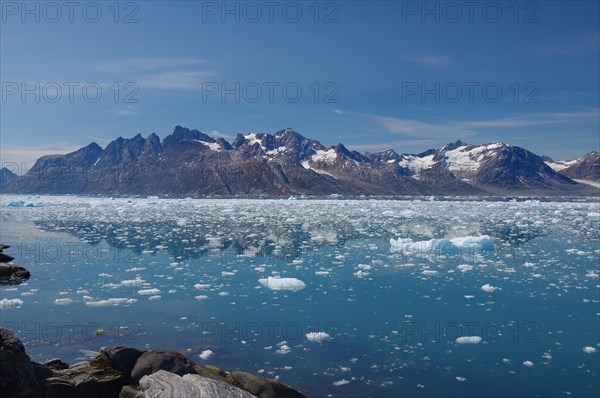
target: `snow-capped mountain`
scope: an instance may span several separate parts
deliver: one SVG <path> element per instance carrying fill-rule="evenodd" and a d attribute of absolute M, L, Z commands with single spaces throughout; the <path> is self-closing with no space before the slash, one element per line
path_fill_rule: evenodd
<path fill-rule="evenodd" d="M 600 182 L 600 153 L 595 151 L 587 153 L 580 157 L 569 161 L 555 161 L 547 157 L 544 157 L 545 163 L 554 170 L 573 179 L 580 180 L 587 182 Z"/>
<path fill-rule="evenodd" d="M 466 194 L 546 194 L 551 195 L 594 194 L 597 190 L 588 185 L 578 183 L 553 167 L 554 163 L 522 148 L 502 143 L 471 145 L 459 141 L 417 154 L 399 154 L 392 150 L 363 154 L 348 149 L 342 143 L 327 148 L 317 140 L 309 139 L 289 128 L 272 134 L 262 133 L 239 134 L 231 144 L 222 138 L 214 138 L 202 132 L 177 126 L 172 134 L 162 140 L 154 133 L 145 138 L 139 134 L 129 139 L 117 138 L 104 149 L 94 143 L 69 154 L 44 156 L 22 178 L 5 184 L 4 191 L 30 193 L 123 195 L 142 194 L 185 195 L 291 195 L 302 194 L 321 195 L 338 194 L 361 195 Z M 597 173 L 597 152 L 565 167 L 571 170 L 590 168 Z"/>

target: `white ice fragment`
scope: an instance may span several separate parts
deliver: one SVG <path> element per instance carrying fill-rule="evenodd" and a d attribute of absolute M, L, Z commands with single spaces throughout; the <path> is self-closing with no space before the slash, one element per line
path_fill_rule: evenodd
<path fill-rule="evenodd" d="M 344 379 L 333 382 L 332 384 L 337 387 L 340 386 L 346 385 L 350 383 L 350 381 Z"/>
<path fill-rule="evenodd" d="M 325 341 L 327 341 L 331 339 L 331 337 L 328 333 L 324 332 L 311 332 L 306 334 L 306 337 L 308 341 L 321 343 Z"/>
<path fill-rule="evenodd" d="M 477 344 L 481 342 L 482 341 L 482 337 L 478 336 L 462 336 L 464 337 L 459 337 L 455 340 L 457 344 Z"/>
<path fill-rule="evenodd" d="M 486 292 L 493 292 L 497 290 L 500 290 L 500 288 L 492 286 L 491 284 L 483 284 L 485 285 L 481 286 L 481 290 L 482 290 Z"/>
<path fill-rule="evenodd" d="M 3 298 L 5 299 L 0 300 L 0 309 L 8 309 L 19 308 L 23 305 L 23 301 L 19 299 L 9 299 Z"/>
<path fill-rule="evenodd" d="M 595 347 L 587 346 L 583 348 L 583 350 L 585 353 L 592 354 L 596 352 L 597 351 Z"/>
<path fill-rule="evenodd" d="M 405 239 L 399 238 L 396 240 L 390 237 L 390 243 L 392 251 L 410 252 L 417 253 L 450 253 L 465 252 L 469 253 L 473 252 L 494 251 L 494 243 L 490 236 L 483 235 L 478 237 L 472 236 L 461 237 L 450 239 L 432 239 L 425 241 L 421 241 L 413 242 L 411 238 Z"/>
<path fill-rule="evenodd" d="M 59 305 L 68 305 L 72 303 L 73 301 L 72 299 L 68 298 L 60 298 L 62 299 L 58 299 L 54 300 L 54 304 Z"/>
<path fill-rule="evenodd" d="M 129 305 L 137 302 L 137 299 L 123 298 L 110 298 L 106 300 L 92 301 L 85 301 L 85 304 L 90 307 L 107 307 L 114 306 Z"/>
<path fill-rule="evenodd" d="M 201 355 L 200 353 L 199 355 L 200 359 L 204 360 L 208 360 L 210 358 L 214 355 L 214 352 L 209 349 L 202 351 Z"/>
<path fill-rule="evenodd" d="M 195 284 L 194 287 L 195 288 L 199 290 L 203 289 L 207 289 L 210 288 L 211 285 L 209 284 L 203 284 L 197 283 L 199 284 Z"/>
<path fill-rule="evenodd" d="M 304 282 L 296 278 L 287 278 L 271 277 L 258 279 L 258 282 L 264 286 L 272 290 L 283 290 L 298 291 L 303 289 L 307 286 Z"/>
<path fill-rule="evenodd" d="M 522 364 L 527 367 L 533 367 L 534 365 L 535 364 L 531 361 L 527 360 L 522 363 Z"/>
<path fill-rule="evenodd" d="M 138 291 L 138 294 L 143 295 L 156 295 L 161 293 L 162 292 L 158 289 L 156 288 L 153 288 L 149 289 L 143 289 Z"/>

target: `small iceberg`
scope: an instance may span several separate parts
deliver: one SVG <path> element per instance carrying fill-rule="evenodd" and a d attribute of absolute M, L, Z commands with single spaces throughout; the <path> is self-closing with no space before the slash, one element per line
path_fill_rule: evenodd
<path fill-rule="evenodd" d="M 12 200 L 7 203 L 6 207 L 11 207 L 15 208 L 24 207 L 42 207 L 43 205 L 42 203 L 38 202 L 27 201 L 21 200 Z"/>
<path fill-rule="evenodd" d="M 482 337 L 478 336 L 462 336 L 464 337 L 459 337 L 455 340 L 457 344 L 477 344 L 481 342 L 482 341 Z"/>
<path fill-rule="evenodd" d="M 272 290 L 281 290 L 298 291 L 303 289 L 307 286 L 304 282 L 296 278 L 287 278 L 271 277 L 263 278 L 258 280 L 259 283 L 268 288 Z"/>
<path fill-rule="evenodd" d="M 490 236 L 486 235 L 477 237 L 473 236 L 459 237 L 451 239 L 432 239 L 425 241 L 414 241 L 410 238 L 404 239 L 400 238 L 396 239 L 390 238 L 391 251 L 398 251 L 408 253 L 434 253 L 445 254 L 463 252 L 475 252 L 494 251 L 494 243 Z"/>

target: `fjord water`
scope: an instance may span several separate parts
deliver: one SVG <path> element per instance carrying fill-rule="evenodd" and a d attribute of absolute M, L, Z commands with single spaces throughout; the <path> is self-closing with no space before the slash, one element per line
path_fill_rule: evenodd
<path fill-rule="evenodd" d="M 42 361 L 56 357 L 71 362 L 92 356 L 101 346 L 119 344 L 143 349 L 158 348 L 181 351 L 198 363 L 209 363 L 228 369 L 241 369 L 280 380 L 314 397 L 468 397 L 599 396 L 600 310 L 599 306 L 600 206 L 596 200 L 582 198 L 563 201 L 509 200 L 479 201 L 462 198 L 394 200 L 353 200 L 195 199 L 47 197 L 2 196 L 0 241 L 13 247 L 5 252 L 16 257 L 14 262 L 29 268 L 33 276 L 26 284 L 1 287 L 1 324 L 17 332 L 33 360 Z M 411 238 L 415 243 L 435 238 L 478 237 L 490 235 L 494 248 L 461 250 L 404 250 L 391 247 L 390 238 Z M 258 280 L 275 276 L 298 279 L 306 285 L 302 290 L 273 290 Z M 325 331 L 331 338 L 320 341 L 312 335 L 306 334 Z"/>

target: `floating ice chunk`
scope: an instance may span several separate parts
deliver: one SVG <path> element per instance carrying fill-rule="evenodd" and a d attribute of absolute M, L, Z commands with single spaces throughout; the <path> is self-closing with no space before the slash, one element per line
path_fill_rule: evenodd
<path fill-rule="evenodd" d="M 156 295 L 161 293 L 162 292 L 158 289 L 156 288 L 153 288 L 149 289 L 143 289 L 138 291 L 138 294 L 143 295 Z"/>
<path fill-rule="evenodd" d="M 59 305 L 68 305 L 72 303 L 73 301 L 72 299 L 68 298 L 60 298 L 62 299 L 58 299 L 54 300 L 54 304 Z"/>
<path fill-rule="evenodd" d="M 235 272 L 226 271 L 222 271 L 222 276 L 234 276 L 235 274 Z"/>
<path fill-rule="evenodd" d="M 459 344 L 477 344 L 481 342 L 482 341 L 482 337 L 478 336 L 462 336 L 464 337 L 459 337 L 454 341 Z"/>
<path fill-rule="evenodd" d="M 315 275 L 318 276 L 324 276 L 329 275 L 329 271 L 315 271 Z"/>
<path fill-rule="evenodd" d="M 41 207 L 44 205 L 43 204 L 39 202 L 35 202 L 20 200 L 12 200 L 7 203 L 7 207 L 15 207 L 13 208 L 20 207 Z"/>
<path fill-rule="evenodd" d="M 497 290 L 500 290 L 500 288 L 492 286 L 491 284 L 483 284 L 485 285 L 481 286 L 481 290 L 482 290 L 486 292 L 493 292 Z"/>
<path fill-rule="evenodd" d="M 275 351 L 275 353 L 282 355 L 289 354 L 287 353 L 291 352 L 291 348 L 287 345 L 285 344 L 281 344 L 283 345 L 280 345 L 278 350 Z"/>
<path fill-rule="evenodd" d="M 208 349 L 209 350 L 205 350 L 200 354 L 199 355 L 200 359 L 204 360 L 208 360 L 210 358 L 214 355 L 214 352 Z"/>
<path fill-rule="evenodd" d="M 0 300 L 0 309 L 8 309 L 19 308 L 23 305 L 23 301 L 19 299 L 5 299 L 7 298 Z"/>
<path fill-rule="evenodd" d="M 493 240 L 487 235 L 483 235 L 478 237 L 472 236 L 461 237 L 450 239 L 431 239 L 427 241 L 420 241 L 414 242 L 411 238 L 405 239 L 399 238 L 396 240 L 390 237 L 390 243 L 392 251 L 424 253 L 444 253 L 471 252 L 494 251 L 494 245 Z"/>
<path fill-rule="evenodd" d="M 210 288 L 211 285 L 209 284 L 203 284 L 197 283 L 199 284 L 195 284 L 194 287 L 195 288 L 199 290 L 203 289 L 207 289 Z"/>
<path fill-rule="evenodd" d="M 531 361 L 527 360 L 522 363 L 522 364 L 527 367 L 533 367 L 534 365 L 535 364 Z"/>
<path fill-rule="evenodd" d="M 585 353 L 592 354 L 596 352 L 597 351 L 595 347 L 587 346 L 583 348 L 583 350 Z"/>
<path fill-rule="evenodd" d="M 350 381 L 344 379 L 333 382 L 332 384 L 337 387 L 340 386 L 346 385 L 350 383 Z"/>
<path fill-rule="evenodd" d="M 153 295 L 148 298 L 148 300 L 155 301 L 155 300 L 159 300 L 163 297 L 160 295 Z"/>
<path fill-rule="evenodd" d="M 473 295 L 464 295 L 464 298 L 468 299 L 472 299 L 476 297 Z"/>
<path fill-rule="evenodd" d="M 426 270 L 422 271 L 422 274 L 425 275 L 435 275 L 439 274 L 439 272 L 435 270 Z"/>
<path fill-rule="evenodd" d="M 209 298 L 207 295 L 199 295 L 194 297 L 196 298 L 194 299 L 199 300 L 205 300 Z"/>
<path fill-rule="evenodd" d="M 369 276 L 370 274 L 371 273 L 364 271 L 360 270 L 356 272 L 353 274 L 359 278 L 364 278 Z"/>
<path fill-rule="evenodd" d="M 110 298 L 106 300 L 92 301 L 85 301 L 85 304 L 90 307 L 106 307 L 115 306 L 130 305 L 138 301 L 136 299 L 124 298 Z"/>
<path fill-rule="evenodd" d="M 130 280 L 122 280 L 120 283 L 120 285 L 125 286 L 142 286 L 142 285 L 145 281 L 139 277 L 134 278 L 136 279 Z"/>
<path fill-rule="evenodd" d="M 296 278 L 287 278 L 271 277 L 266 278 L 262 278 L 257 281 L 262 284 L 262 285 L 271 289 L 272 290 L 283 290 L 298 291 L 303 289 L 307 286 L 304 282 Z"/>
<path fill-rule="evenodd" d="M 467 379 L 464 377 L 457 376 L 456 379 L 457 380 L 460 382 L 465 382 Z"/>
<path fill-rule="evenodd" d="M 475 268 L 471 265 L 466 264 L 462 264 L 457 267 L 462 273 L 467 272 L 472 270 Z"/>
<path fill-rule="evenodd" d="M 331 337 L 328 333 L 324 332 L 311 332 L 306 334 L 306 337 L 308 341 L 321 343 L 325 341 L 327 341 L 331 339 Z"/>

